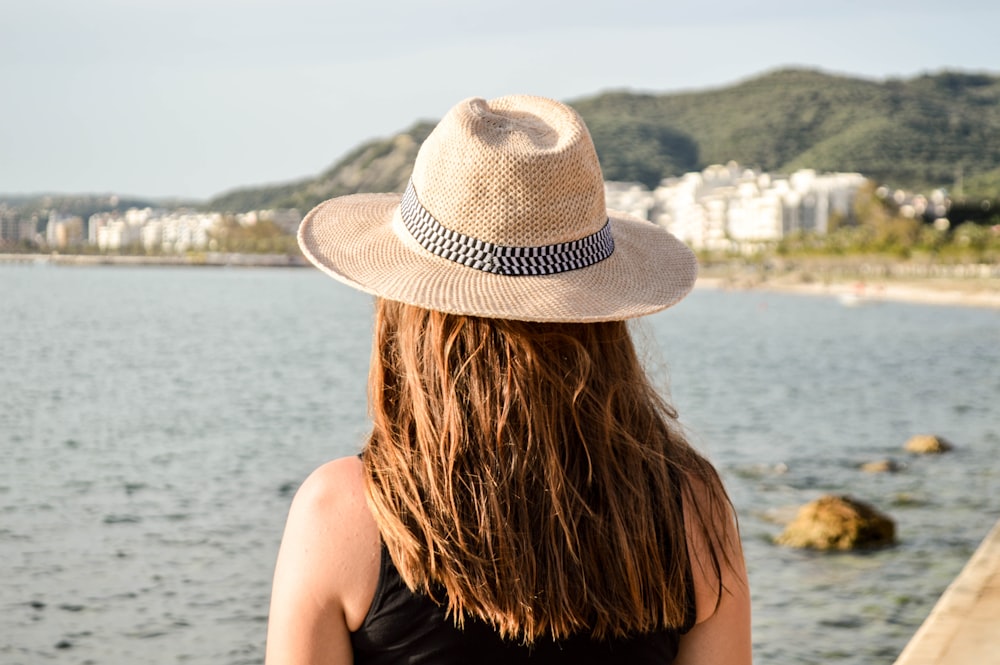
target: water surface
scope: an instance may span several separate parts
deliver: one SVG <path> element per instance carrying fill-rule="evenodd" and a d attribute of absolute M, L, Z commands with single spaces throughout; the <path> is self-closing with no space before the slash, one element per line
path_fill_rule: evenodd
<path fill-rule="evenodd" d="M 287 507 L 298 482 L 320 462 L 358 450 L 366 429 L 365 388 L 371 317 L 370 300 L 311 270 L 20 266 L 0 266 L 0 455 L 0 561 L 0 663 L 261 663 L 271 571 Z M 636 328 L 658 382 L 668 388 L 691 438 L 720 468 L 739 511 L 753 590 L 755 658 L 760 663 L 891 663 L 1000 513 L 1000 311 L 890 303 L 846 309 L 833 299 L 752 292 L 697 291 L 676 308 L 646 319 Z M 827 492 L 851 494 L 890 514 L 897 522 L 900 546 L 874 553 L 827 555 L 777 548 L 770 541 L 797 506 Z M 957 445 L 955 453 L 932 458 L 910 457 L 901 448 L 910 434 L 941 433 Z M 905 465 L 901 473 L 872 475 L 858 471 L 858 464 L 890 457 Z"/>

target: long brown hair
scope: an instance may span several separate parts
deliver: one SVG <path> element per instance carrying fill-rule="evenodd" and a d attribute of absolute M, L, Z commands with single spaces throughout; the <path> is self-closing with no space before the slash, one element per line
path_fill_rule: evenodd
<path fill-rule="evenodd" d="M 447 314 L 378 299 L 369 388 L 374 427 L 363 455 L 369 501 L 389 552 L 406 584 L 445 603 L 458 624 L 469 614 L 490 622 L 505 636 L 530 642 L 544 635 L 560 638 L 583 631 L 601 639 L 685 625 L 693 604 L 681 498 L 691 496 L 693 481 L 707 488 L 710 506 L 693 512 L 711 552 L 711 566 L 719 576 L 727 557 L 713 520 L 726 519 L 727 498 L 713 467 L 690 447 L 676 427 L 676 414 L 651 386 L 637 356 L 626 323 L 531 323 Z"/>

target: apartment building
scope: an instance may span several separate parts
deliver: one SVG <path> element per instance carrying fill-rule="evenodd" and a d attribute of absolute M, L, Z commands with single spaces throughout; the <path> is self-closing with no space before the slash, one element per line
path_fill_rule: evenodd
<path fill-rule="evenodd" d="M 661 225 L 695 249 L 726 251 L 750 251 L 762 243 L 773 242 L 795 232 L 827 233 L 832 219 L 849 220 L 854 197 L 865 180 L 861 174 L 853 173 L 820 174 L 812 170 L 801 170 L 785 177 L 742 168 L 734 162 L 724 165 L 713 165 L 700 172 L 692 172 L 676 178 L 666 179 L 652 192 L 637 183 L 607 183 L 606 196 L 610 208 L 623 210 Z"/>

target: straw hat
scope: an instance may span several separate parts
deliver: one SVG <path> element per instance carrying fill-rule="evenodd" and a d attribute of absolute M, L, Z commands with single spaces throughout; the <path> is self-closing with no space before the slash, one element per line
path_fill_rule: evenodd
<path fill-rule="evenodd" d="M 590 135 L 578 113 L 557 101 L 531 96 L 510 96 L 489 101 L 473 98 L 461 102 L 450 110 L 420 148 L 405 194 L 360 194 L 334 198 L 319 205 L 306 216 L 299 229 L 299 243 L 306 257 L 328 275 L 360 290 L 393 300 L 449 313 L 532 321 L 586 321 L 619 320 L 650 314 L 673 305 L 691 291 L 697 272 L 695 256 L 683 243 L 655 224 L 606 209 L 602 174 Z"/>

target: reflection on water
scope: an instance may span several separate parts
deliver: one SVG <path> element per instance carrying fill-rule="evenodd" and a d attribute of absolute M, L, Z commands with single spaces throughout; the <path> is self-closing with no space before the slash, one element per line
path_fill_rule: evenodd
<path fill-rule="evenodd" d="M 369 300 L 310 270 L 0 267 L 4 298 L 0 330 L 0 554 L 6 568 L 0 586 L 0 662 L 16 664 L 52 660 L 117 664 L 178 662 L 259 663 L 262 659 L 270 575 L 287 505 L 301 478 L 324 460 L 356 451 L 365 432 L 365 388 L 370 319 Z M 764 663 L 890 663 L 1000 513 L 1000 372 L 1000 312 L 885 303 L 871 308 L 844 308 L 832 299 L 769 294 L 699 291 L 673 310 L 651 317 L 635 328 L 649 349 L 652 367 L 668 369 L 671 394 L 693 441 L 720 466 L 739 511 L 753 588 L 756 659 Z M 871 554 L 826 555 L 775 548 L 770 541 L 797 506 L 825 492 L 850 493 L 894 517 L 900 546 Z M 938 432 L 958 445 L 956 452 L 936 458 L 910 457 L 901 448 L 910 434 Z M 861 463 L 892 458 L 902 466 L 896 474 L 862 474 Z"/>

